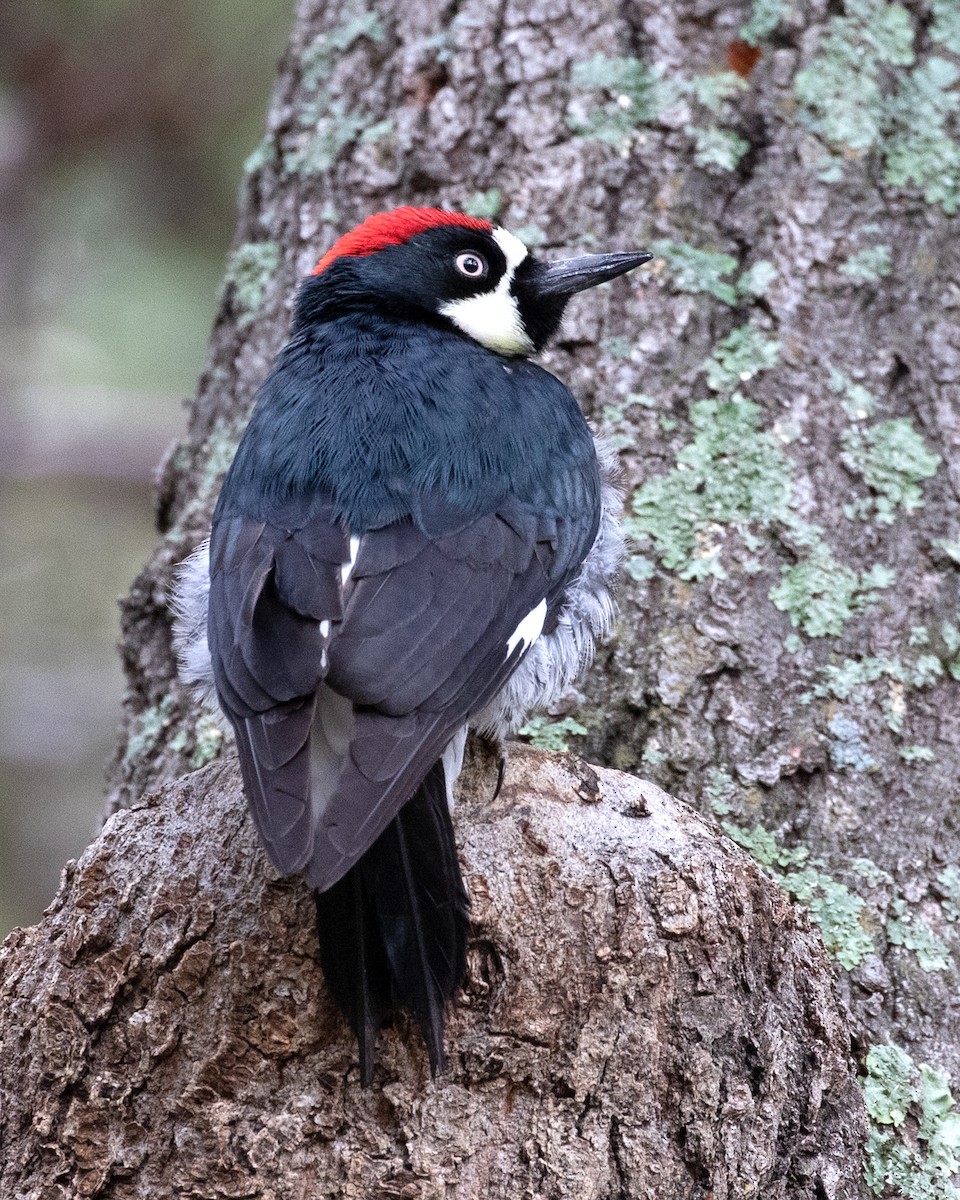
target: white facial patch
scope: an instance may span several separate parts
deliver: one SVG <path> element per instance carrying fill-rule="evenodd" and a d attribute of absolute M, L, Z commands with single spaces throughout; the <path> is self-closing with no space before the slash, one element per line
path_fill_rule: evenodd
<path fill-rule="evenodd" d="M 510 290 L 517 267 L 528 256 L 528 250 L 518 238 L 499 226 L 492 235 L 503 252 L 506 260 L 506 271 L 495 289 L 478 295 L 448 302 L 440 306 L 439 311 L 453 322 L 465 333 L 489 349 L 505 355 L 526 356 L 533 352 L 534 346 L 524 327 L 516 301 Z"/>
<path fill-rule="evenodd" d="M 507 645 L 507 657 L 511 654 L 517 645 L 522 642 L 525 649 L 534 643 L 542 632 L 547 610 L 546 600 L 544 599 L 523 619 L 509 639 Z"/>

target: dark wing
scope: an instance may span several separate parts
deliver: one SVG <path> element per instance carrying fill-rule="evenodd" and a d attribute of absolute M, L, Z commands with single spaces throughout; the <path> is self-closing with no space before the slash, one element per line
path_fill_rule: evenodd
<path fill-rule="evenodd" d="M 233 514 L 216 521 L 212 535 L 208 619 L 208 640 L 219 699 L 235 730 L 245 788 L 259 833 L 274 865 L 284 874 L 302 869 L 310 857 L 314 819 L 310 807 L 310 738 L 316 690 L 324 675 L 329 628 L 342 617 L 340 577 L 342 563 L 349 559 L 348 541 L 341 527 L 322 514 L 300 524 L 294 512 L 278 514 L 278 523 L 269 524 Z"/>
<path fill-rule="evenodd" d="M 247 796 L 266 850 L 279 872 L 305 870 L 309 884 L 321 890 L 331 886 L 363 855 L 415 791 L 464 721 L 487 704 L 513 672 L 539 628 L 520 638 L 521 623 L 542 605 L 548 621 L 596 535 L 598 513 L 590 502 L 575 518 L 544 517 L 513 501 L 493 512 L 466 523 L 458 515 L 445 533 L 428 533 L 410 518 L 364 534 L 346 590 L 341 587 L 341 566 L 349 557 L 348 538 L 327 512 L 312 513 L 302 523 L 292 510 L 269 524 L 234 515 L 217 520 L 212 537 L 208 634 L 218 694 L 235 729 Z M 328 795 L 311 797 L 311 737 L 320 682 L 353 704 L 352 731 L 339 776 Z"/>
<path fill-rule="evenodd" d="M 541 517 L 519 503 L 509 503 L 443 536 L 428 536 L 411 519 L 364 534 L 351 579 L 342 623 L 331 640 L 326 684 L 354 703 L 354 729 L 338 785 L 319 813 L 313 853 L 305 874 L 311 885 L 322 890 L 336 881 L 363 855 L 417 788 L 456 731 L 494 696 L 514 671 L 530 643 L 516 635 L 521 623 L 543 603 L 548 618 L 595 537 L 598 515 L 591 504 L 576 518 Z"/>

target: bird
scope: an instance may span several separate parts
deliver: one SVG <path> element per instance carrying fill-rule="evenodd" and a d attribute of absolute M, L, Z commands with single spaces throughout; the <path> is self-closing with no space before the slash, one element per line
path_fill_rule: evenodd
<path fill-rule="evenodd" d="M 174 640 L 181 675 L 203 701 L 218 705 L 233 730 L 248 807 L 268 857 L 281 876 L 301 873 L 314 892 L 323 978 L 357 1039 L 361 1085 L 373 1081 L 377 1033 L 390 1015 L 405 1010 L 420 1028 L 433 1075 L 445 1068 L 444 1019 L 465 975 L 470 912 L 452 825 L 453 790 L 470 728 L 500 743 L 535 709 L 548 709 L 569 693 L 616 617 L 615 580 L 623 545 L 616 457 L 596 438 L 568 387 L 532 359 L 557 332 L 570 297 L 646 263 L 648 251 L 594 254 L 550 262 L 534 255 L 518 237 L 488 220 L 444 209 L 407 206 L 371 215 L 336 240 L 297 289 L 289 339 L 262 385 L 216 502 L 209 539 L 182 565 L 173 600 Z"/>

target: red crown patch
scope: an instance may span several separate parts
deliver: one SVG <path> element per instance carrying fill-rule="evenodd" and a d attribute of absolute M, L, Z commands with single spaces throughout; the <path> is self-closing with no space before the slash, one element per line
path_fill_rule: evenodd
<path fill-rule="evenodd" d="M 493 227 L 490 221 L 442 209 L 406 206 L 368 217 L 359 225 L 339 238 L 321 258 L 312 273 L 319 274 L 337 258 L 367 256 L 393 245 L 401 245 L 415 235 L 440 226 L 458 226 L 473 230 L 490 232 Z"/>

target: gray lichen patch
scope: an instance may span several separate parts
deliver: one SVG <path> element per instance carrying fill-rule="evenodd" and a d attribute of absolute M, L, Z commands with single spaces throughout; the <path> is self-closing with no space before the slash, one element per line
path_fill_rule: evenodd
<path fill-rule="evenodd" d="M 870 752 L 863 727 L 850 717 L 842 712 L 836 714 L 829 722 L 828 727 L 831 737 L 830 753 L 832 763 L 837 770 L 848 769 L 859 771 L 875 770 L 877 766 L 876 760 Z"/>

